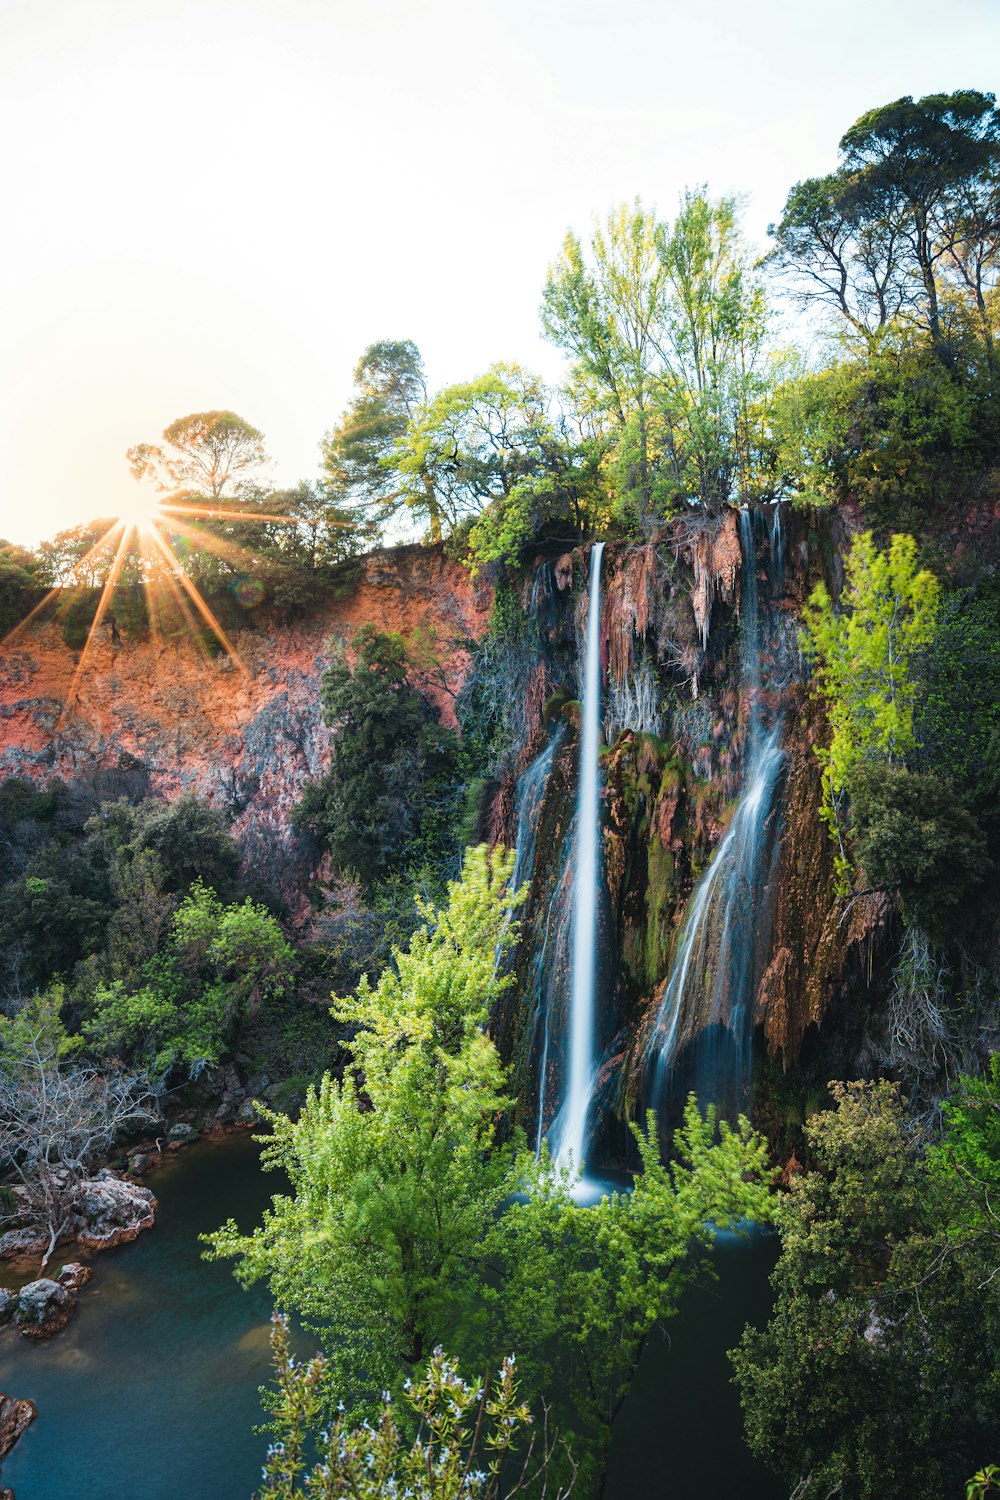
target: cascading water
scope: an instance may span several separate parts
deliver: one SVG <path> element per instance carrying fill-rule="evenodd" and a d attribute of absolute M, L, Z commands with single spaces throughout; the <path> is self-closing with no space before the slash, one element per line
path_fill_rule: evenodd
<path fill-rule="evenodd" d="M 587 1143 L 587 1126 L 596 1070 L 595 1027 L 598 895 L 601 879 L 599 823 L 599 764 L 601 672 L 601 571 L 604 543 L 595 543 L 591 551 L 587 626 L 582 691 L 577 802 L 575 822 L 568 1068 L 565 1095 L 552 1131 L 550 1146 L 557 1165 L 583 1168 Z"/>
<path fill-rule="evenodd" d="M 781 722 L 764 734 L 760 721 L 760 623 L 754 517 L 746 508 L 739 513 L 743 561 L 741 595 L 741 651 L 743 684 L 750 708 L 744 788 L 725 833 L 690 900 L 671 969 L 646 1050 L 647 1100 L 662 1111 L 673 1081 L 673 1071 L 682 1050 L 695 1042 L 701 1051 L 698 1085 L 701 1094 L 745 1109 L 749 1104 L 750 1057 L 755 999 L 770 940 L 769 884 L 776 851 L 776 798 L 784 757 L 780 744 Z"/>
<path fill-rule="evenodd" d="M 772 520 L 770 541 L 771 549 L 771 577 L 772 589 L 777 592 L 782 590 L 784 579 L 784 544 L 782 514 L 782 500 L 774 501 L 774 511 Z"/>
<path fill-rule="evenodd" d="M 762 738 L 748 770 L 747 785 L 724 836 L 691 899 L 672 968 L 657 1015 L 647 1054 L 650 1102 L 660 1105 L 668 1089 L 671 1069 L 681 1047 L 714 1026 L 727 1027 L 739 1072 L 748 1067 L 753 1006 L 762 960 L 761 925 L 756 921 L 766 900 L 767 879 L 775 842 L 769 825 L 784 756 L 779 744 L 780 723 Z M 732 1091 L 725 1086 L 730 1080 L 717 1080 L 716 1094 L 745 1093 L 744 1078 L 738 1078 Z"/>
<path fill-rule="evenodd" d="M 555 756 L 563 738 L 563 727 L 559 725 L 547 744 L 521 777 L 517 786 L 515 807 L 516 813 L 516 829 L 515 860 L 511 884 L 514 891 L 531 878 L 534 867 L 536 841 L 541 808 Z"/>

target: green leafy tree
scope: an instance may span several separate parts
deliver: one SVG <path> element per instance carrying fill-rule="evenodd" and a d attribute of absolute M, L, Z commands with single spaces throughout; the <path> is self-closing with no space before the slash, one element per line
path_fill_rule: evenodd
<path fill-rule="evenodd" d="M 592 433 L 617 499 L 618 518 L 647 532 L 675 508 L 696 503 L 712 514 L 730 501 L 750 499 L 759 481 L 758 435 L 754 412 L 767 384 L 764 348 L 766 313 L 763 288 L 739 229 L 735 199 L 710 199 L 704 190 L 686 191 L 672 228 L 638 203 L 621 206 L 593 231 L 587 255 L 577 235 L 568 234 L 560 258 L 550 270 L 543 295 L 542 320 L 546 337 L 572 356 L 571 391 L 581 428 Z"/>
<path fill-rule="evenodd" d="M 428 398 L 422 359 L 413 341 L 384 341 L 370 345 L 359 360 L 354 377 L 356 395 L 323 443 L 324 464 L 329 486 L 339 502 L 357 511 L 377 535 L 407 509 L 407 492 L 400 479 L 394 456 L 396 446 Z M 441 540 L 440 518 L 431 493 L 427 493 L 428 519 L 433 540 Z"/>
<path fill-rule="evenodd" d="M 805 299 L 834 308 L 849 329 L 874 351 L 882 334 L 900 317 L 915 319 L 930 337 L 933 347 L 951 361 L 945 304 L 950 281 L 970 298 L 991 352 L 993 343 L 986 303 L 1000 266 L 996 213 L 996 184 L 1000 159 L 1000 121 L 993 95 L 966 90 L 914 100 L 910 95 L 864 113 L 840 141 L 841 167 L 832 175 L 799 183 L 790 192 L 781 222 L 770 229 L 777 242 L 771 259 L 787 271 Z"/>
<path fill-rule="evenodd" d="M 349 1064 L 340 1080 L 328 1074 L 310 1092 L 298 1121 L 268 1115 L 273 1131 L 266 1148 L 267 1159 L 288 1172 L 293 1195 L 278 1197 L 253 1236 L 242 1235 L 231 1222 L 212 1237 L 213 1255 L 234 1256 L 242 1281 L 267 1277 L 277 1300 L 300 1311 L 323 1335 L 336 1389 L 351 1403 L 397 1387 L 402 1374 L 424 1363 L 443 1331 L 467 1315 L 486 1272 L 487 1238 L 497 1212 L 514 1187 L 515 1144 L 501 1141 L 497 1125 L 506 1102 L 503 1066 L 484 1028 L 492 1002 L 512 981 L 501 975 L 496 955 L 513 941 L 505 884 L 512 868 L 511 857 L 481 848 L 467 852 L 462 881 L 451 883 L 446 907 L 424 910 L 426 922 L 373 987 L 363 978 L 355 995 L 334 1004 L 336 1018 L 356 1031 L 345 1045 Z"/>
<path fill-rule="evenodd" d="M 530 1389 L 563 1393 L 553 1403 L 562 1431 L 572 1431 L 582 1475 L 600 1494 L 613 1424 L 622 1407 L 650 1336 L 676 1313 L 685 1287 L 712 1274 L 709 1258 L 716 1230 L 767 1222 L 771 1213 L 766 1144 L 742 1118 L 735 1130 L 723 1123 L 717 1128 L 714 1109 L 702 1116 L 691 1096 L 667 1166 L 661 1162 L 655 1114 L 649 1113 L 645 1132 L 633 1126 L 641 1162 L 630 1193 L 614 1193 L 585 1208 L 572 1198 L 568 1181 L 545 1165 L 533 1176 L 528 1194 L 511 1205 L 498 1225 L 495 1237 L 505 1275 L 496 1294 L 505 1336 L 525 1355 L 521 1367 Z"/>
<path fill-rule="evenodd" d="M 851 773 L 846 784 L 849 793 L 856 852 L 869 882 L 875 886 L 901 892 L 907 911 L 933 938 L 952 939 L 974 911 L 967 903 L 992 868 L 985 833 L 946 778 L 935 773 L 918 773 L 901 766 L 888 766 L 861 762 Z"/>
<path fill-rule="evenodd" d="M 329 771 L 321 780 L 307 785 L 296 813 L 297 824 L 313 829 L 324 841 L 338 867 L 357 873 L 369 893 L 380 878 L 403 865 L 426 857 L 439 862 L 450 850 L 450 832 L 458 786 L 456 736 L 436 723 L 429 702 L 408 682 L 408 651 L 402 638 L 364 626 L 354 636 L 350 645 L 355 658 L 353 670 L 343 653 L 325 671 L 322 686 L 323 720 L 335 730 Z"/>
<path fill-rule="evenodd" d="M 266 1001 L 291 995 L 296 971 L 295 956 L 276 919 L 264 908 L 248 900 L 226 906 L 207 886 L 197 881 L 174 915 L 167 945 L 145 965 L 140 986 L 134 989 L 120 979 L 98 984 L 90 1001 L 91 1016 L 83 1028 L 89 1044 L 102 1054 L 139 1058 L 160 1077 L 181 1063 L 194 1072 L 217 1061 L 243 1019 L 256 1013 Z"/>
<path fill-rule="evenodd" d="M 448 905 L 435 912 L 374 986 L 363 980 L 353 998 L 336 1002 L 336 1018 L 354 1029 L 343 1078 L 325 1077 L 295 1122 L 274 1115 L 268 1153 L 292 1179 L 293 1195 L 275 1200 L 261 1227 L 248 1237 L 229 1224 L 211 1238 L 213 1255 L 234 1255 L 241 1280 L 267 1277 L 279 1302 L 301 1313 L 323 1337 L 329 1386 L 322 1399 L 372 1407 L 377 1393 L 420 1369 L 436 1343 L 446 1339 L 481 1363 L 489 1348 L 516 1346 L 526 1390 L 551 1392 L 560 1423 L 595 1483 L 603 1465 L 610 1430 L 652 1327 L 674 1313 L 682 1288 L 703 1269 L 716 1225 L 767 1215 L 766 1148 L 744 1122 L 715 1141 L 715 1122 L 690 1104 L 674 1163 L 661 1166 L 654 1129 L 638 1137 L 644 1166 L 633 1191 L 587 1209 L 572 1200 L 570 1178 L 528 1155 L 503 1126 L 506 1075 L 485 1026 L 494 999 L 512 982 L 499 961 L 517 933 L 508 916 L 510 857 L 484 848 L 468 852 L 462 881 L 451 885 Z"/>
<path fill-rule="evenodd" d="M 836 1107 L 813 1117 L 806 1131 L 816 1169 L 797 1175 L 776 1211 L 783 1249 L 772 1281 L 777 1293 L 774 1314 L 764 1331 L 747 1330 L 733 1355 L 750 1444 L 804 1500 L 836 1493 L 846 1500 L 883 1500 L 887 1495 L 932 1500 L 960 1490 L 995 1438 L 1000 1310 L 995 1282 L 997 1221 L 982 1213 L 997 1178 L 997 1137 L 992 1118 L 1000 1083 L 995 1068 L 980 1092 L 959 1094 L 940 1149 L 925 1156 L 897 1090 L 887 1083 L 831 1085 Z"/>
<path fill-rule="evenodd" d="M 893 535 L 888 550 L 881 553 L 868 532 L 854 540 L 846 564 L 846 579 L 838 610 L 822 582 L 816 587 L 804 612 L 803 649 L 814 665 L 814 691 L 824 700 L 832 732 L 830 745 L 817 751 L 823 766 L 824 801 L 823 816 L 838 844 L 841 879 L 846 880 L 850 866 L 843 837 L 843 800 L 850 772 L 861 762 L 897 766 L 915 745 L 914 714 L 919 689 L 914 670 L 918 655 L 934 637 L 939 607 L 940 587 L 931 572 L 917 567 L 917 544 L 911 536 Z"/>
<path fill-rule="evenodd" d="M 664 462 L 673 479 L 676 504 L 695 498 L 706 511 L 717 511 L 734 499 L 744 504 L 755 497 L 757 467 L 752 406 L 764 394 L 766 367 L 763 357 L 766 329 L 766 306 L 763 288 L 739 229 L 737 205 L 735 198 L 710 199 L 705 191 L 685 191 L 674 226 L 662 235 L 661 256 L 667 272 L 668 290 L 663 331 L 659 335 L 664 373 L 657 403 L 668 429 Z"/>
<path fill-rule="evenodd" d="M 181 894 L 199 880 L 226 898 L 234 893 L 240 861 L 239 848 L 229 832 L 228 820 L 222 811 L 210 807 L 189 793 L 169 803 L 155 802 L 144 806 L 137 819 L 134 847 L 137 854 L 148 851 L 156 856 L 165 891 Z"/>
<path fill-rule="evenodd" d="M 447 387 L 416 411 L 387 460 L 399 475 L 401 498 L 413 514 L 428 521 L 433 539 L 439 538 L 443 526 L 453 531 L 463 520 L 480 516 L 486 509 L 506 514 L 516 493 L 518 504 L 566 512 L 577 482 L 571 455 L 550 413 L 548 393 L 540 381 L 517 365 L 496 364 L 476 380 Z"/>
<path fill-rule="evenodd" d="M 660 360 L 657 335 L 663 323 L 668 272 L 660 252 L 662 231 L 655 215 L 638 203 L 621 205 L 594 229 L 586 256 L 579 235 L 569 232 L 559 257 L 549 271 L 541 302 L 544 335 L 573 358 L 572 390 L 582 421 L 593 426 L 605 445 L 619 453 L 619 484 L 625 504 L 634 509 L 640 528 L 647 529 L 655 519 L 655 443 L 650 433 L 653 400 Z"/>

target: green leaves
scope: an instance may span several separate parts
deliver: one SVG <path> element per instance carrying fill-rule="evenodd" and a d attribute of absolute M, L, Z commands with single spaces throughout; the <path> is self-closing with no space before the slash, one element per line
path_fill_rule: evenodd
<path fill-rule="evenodd" d="M 994 1124 L 1000 1099 L 1000 1070 L 995 1059 L 988 1079 L 963 1081 L 945 1110 L 945 1140 L 926 1154 L 896 1088 L 885 1082 L 830 1085 L 836 1107 L 812 1117 L 806 1133 L 816 1169 L 796 1175 L 777 1212 L 783 1250 L 773 1279 L 777 1294 L 774 1316 L 763 1331 L 748 1329 L 733 1356 L 750 1443 L 804 1500 L 819 1500 L 834 1491 L 854 1500 L 879 1500 L 888 1494 L 931 1500 L 959 1491 L 994 1439 L 997 1394 L 1000 1389 L 1000 1299 L 995 1288 L 997 1224 L 989 1206 L 1000 1175 L 1000 1136 Z"/>
<path fill-rule="evenodd" d="M 324 722 L 335 728 L 329 772 L 317 782 L 307 784 L 295 820 L 321 835 L 338 867 L 356 873 L 369 894 L 379 879 L 421 859 L 439 863 L 452 852 L 459 790 L 457 737 L 435 721 L 429 702 L 407 681 L 408 651 L 402 637 L 363 626 L 350 642 L 355 658 L 353 671 L 344 653 L 338 654 L 323 675 L 322 693 Z"/>
<path fill-rule="evenodd" d="M 838 870 L 843 888 L 851 868 L 842 839 L 841 803 L 850 773 L 861 762 L 894 766 L 915 746 L 914 713 L 919 691 L 914 668 L 919 654 L 934 639 L 941 589 L 931 572 L 916 567 L 917 545 L 913 537 L 895 534 L 886 553 L 878 550 L 869 531 L 856 538 L 847 560 L 845 586 L 837 612 L 824 584 L 817 585 L 803 614 L 802 649 L 814 664 L 814 691 L 825 700 L 832 731 L 831 746 L 818 751 L 823 767 L 825 821 L 839 845 Z"/>
<path fill-rule="evenodd" d="M 267 1154 L 289 1173 L 294 1194 L 277 1199 L 256 1234 L 245 1238 L 230 1224 L 213 1237 L 213 1253 L 239 1257 L 238 1275 L 248 1280 L 267 1275 L 277 1298 L 299 1309 L 325 1333 L 337 1387 L 354 1404 L 397 1385 L 403 1372 L 426 1358 L 437 1339 L 472 1316 L 489 1234 L 501 1205 L 516 1185 L 516 1143 L 501 1141 L 496 1130 L 506 1103 L 503 1067 L 483 1025 L 494 997 L 511 981 L 500 976 L 499 958 L 516 935 L 508 913 L 517 900 L 506 891 L 513 858 L 481 848 L 467 853 L 462 880 L 450 884 L 447 903 L 439 910 L 424 908 L 426 923 L 373 986 L 363 980 L 355 995 L 334 1004 L 338 1019 L 357 1030 L 346 1044 L 348 1064 L 340 1080 L 327 1075 L 309 1095 L 298 1122 L 271 1115 L 274 1132 Z"/>

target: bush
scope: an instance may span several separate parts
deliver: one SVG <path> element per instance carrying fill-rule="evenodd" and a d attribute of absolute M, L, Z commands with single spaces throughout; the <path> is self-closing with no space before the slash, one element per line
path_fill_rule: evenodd
<path fill-rule="evenodd" d="M 968 911 L 967 898 L 980 886 L 991 868 L 985 835 L 948 780 L 935 772 L 919 773 L 903 768 L 860 764 L 848 779 L 857 854 L 870 884 L 898 890 L 914 918 L 932 935 L 948 936 Z"/>

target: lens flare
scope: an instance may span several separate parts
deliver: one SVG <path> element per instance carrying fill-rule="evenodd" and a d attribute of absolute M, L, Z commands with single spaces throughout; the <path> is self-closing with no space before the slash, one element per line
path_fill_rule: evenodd
<path fill-rule="evenodd" d="M 10 644 L 53 605 L 56 618 L 103 576 L 94 613 L 67 692 L 60 723 L 75 709 L 88 668 L 95 670 L 94 650 L 101 628 L 109 629 L 112 649 L 121 642 L 112 607 L 119 586 L 140 587 L 145 593 L 150 632 L 161 636 L 163 619 L 172 612 L 198 648 L 206 652 L 205 627 L 238 670 L 247 672 L 234 645 L 186 568 L 201 553 L 211 554 L 237 575 L 231 584 L 232 595 L 241 607 L 250 611 L 260 604 L 267 591 L 255 576 L 254 556 L 231 537 L 215 535 L 204 523 L 213 521 L 294 525 L 294 517 L 260 512 L 251 506 L 224 506 L 206 497 L 192 496 L 193 503 L 140 491 L 127 505 L 122 505 L 93 542 L 74 562 L 60 582 L 0 641 L 0 648 Z"/>

